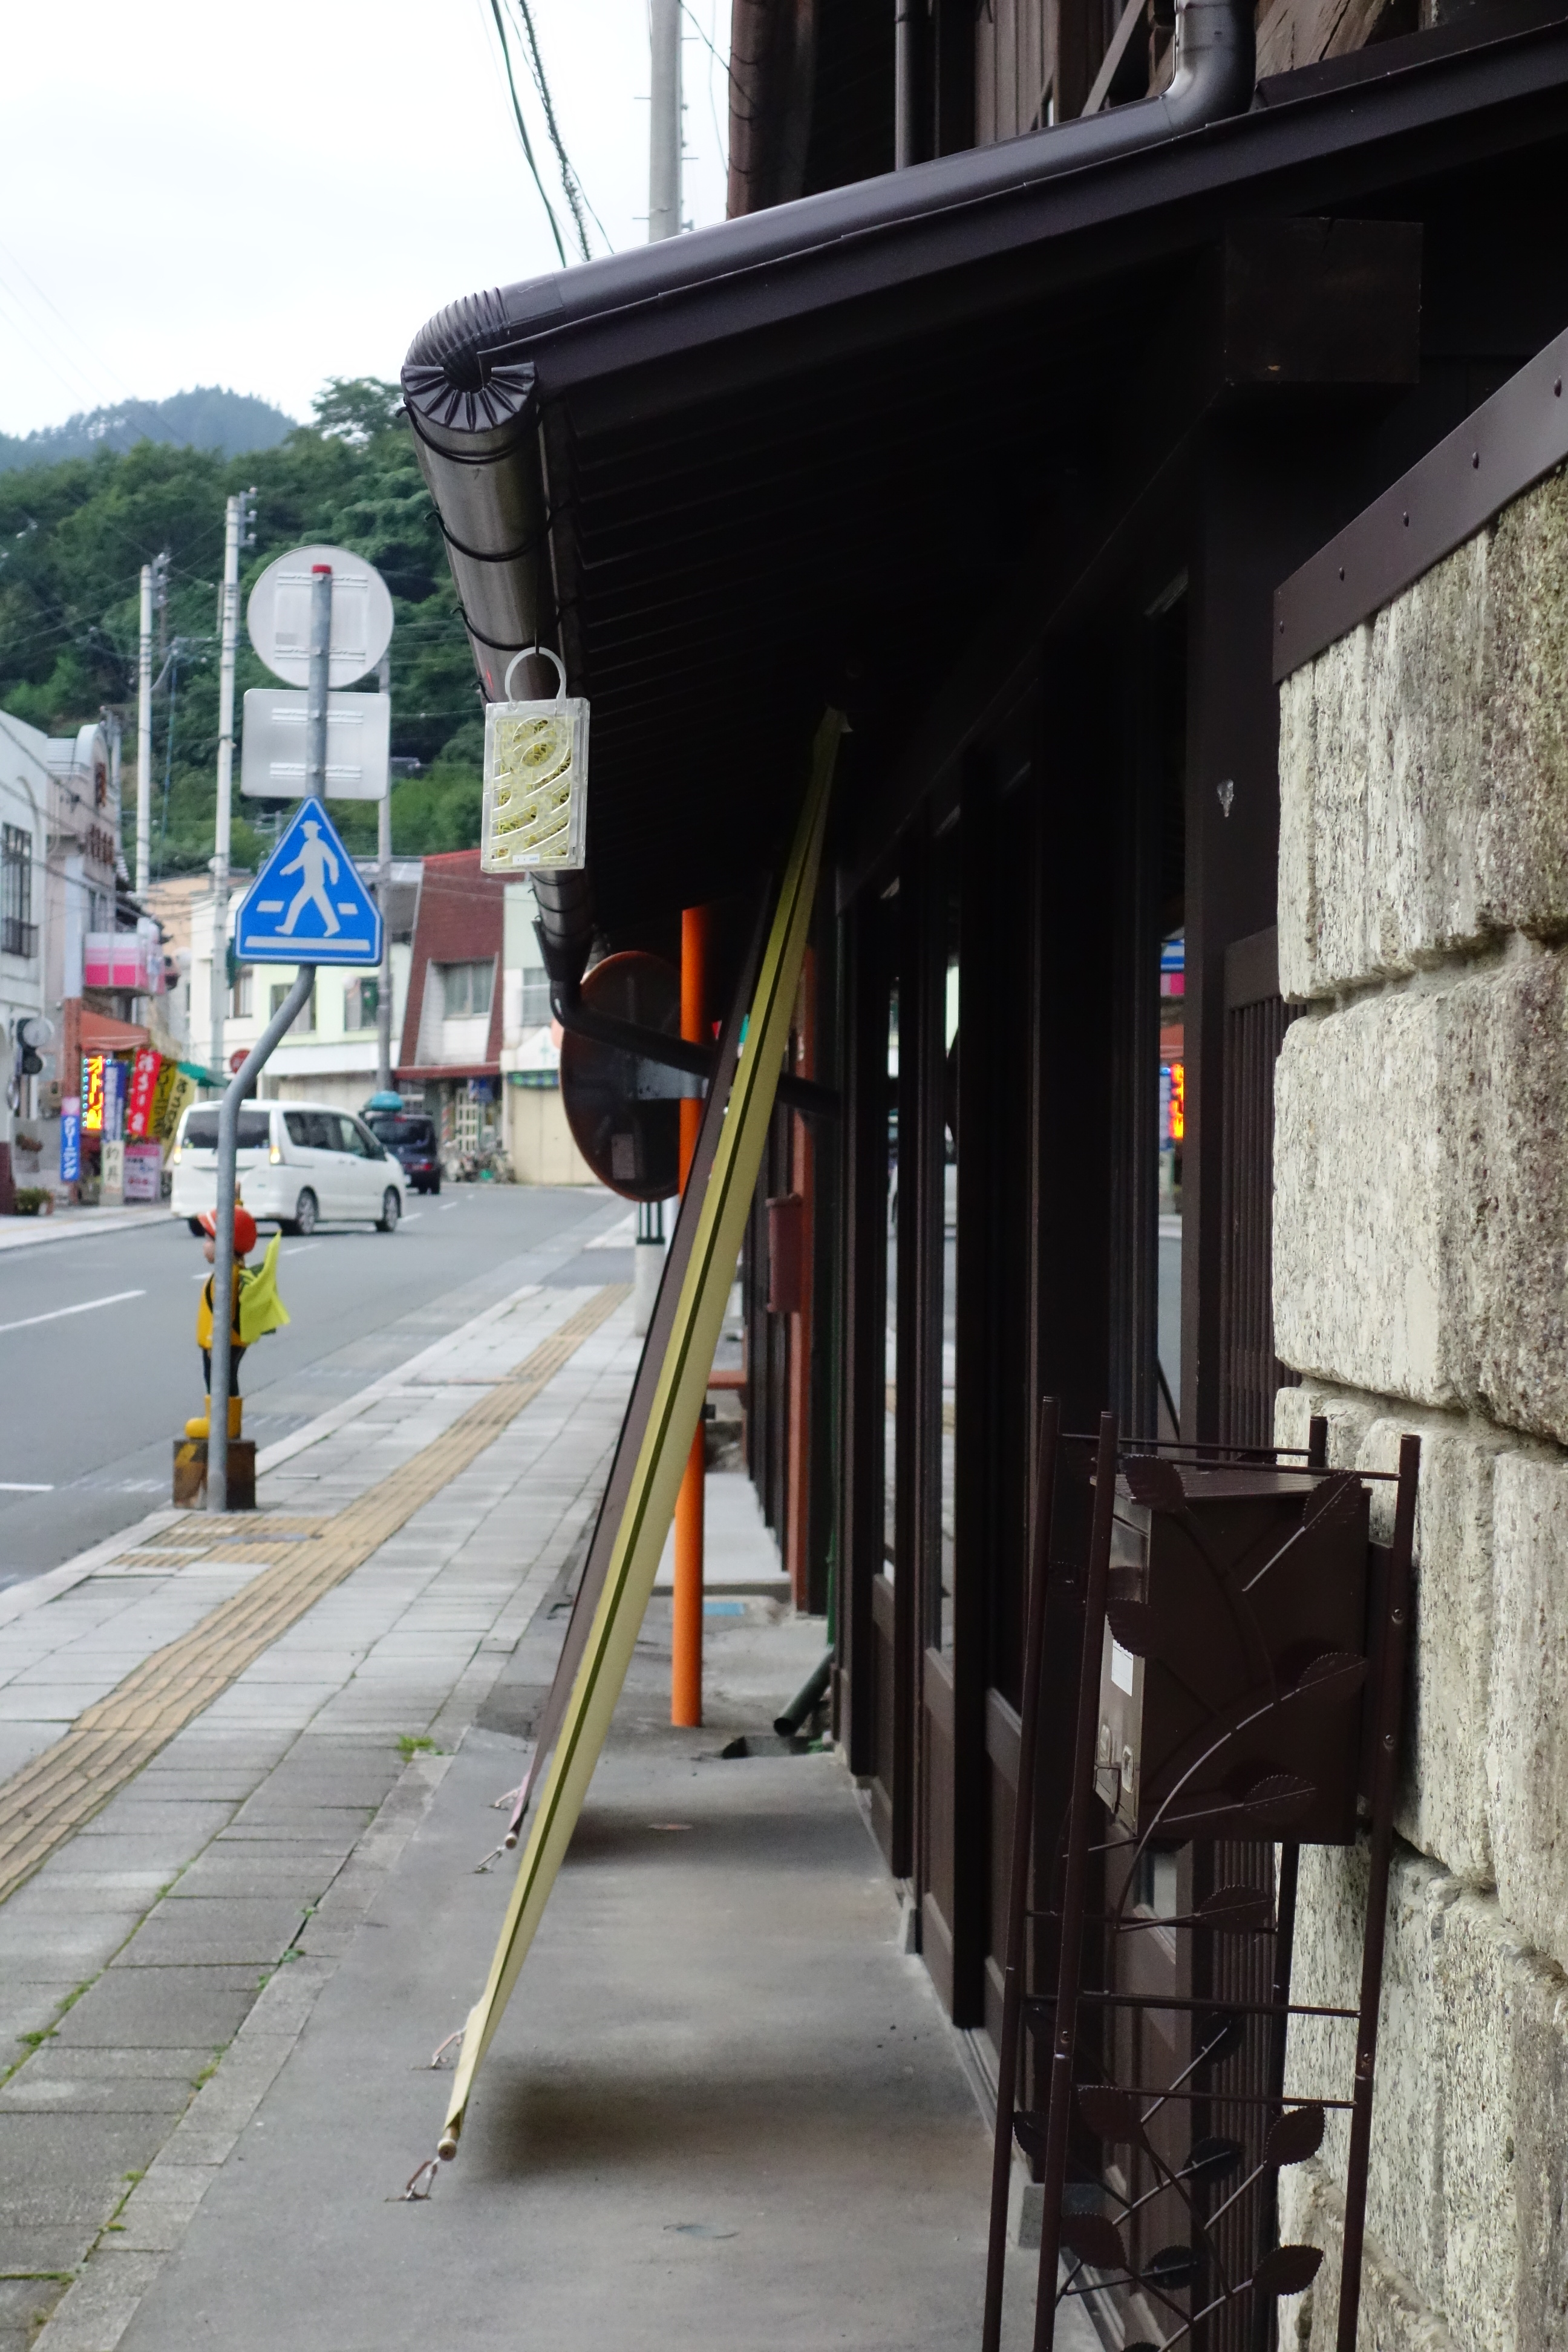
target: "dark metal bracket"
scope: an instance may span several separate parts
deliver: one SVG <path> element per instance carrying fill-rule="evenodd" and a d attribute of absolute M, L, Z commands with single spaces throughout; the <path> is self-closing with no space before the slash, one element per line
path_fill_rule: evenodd
<path fill-rule="evenodd" d="M 680 1075 L 698 1083 L 685 1086 L 665 1084 L 639 1073 L 634 1089 L 641 1099 L 703 1095 L 716 1062 L 716 1049 L 596 1012 L 583 1002 L 577 984 L 568 980 L 554 979 L 551 992 L 552 1011 L 563 1030 L 633 1056 L 639 1065 Z M 840 1098 L 836 1091 L 788 1072 L 778 1082 L 777 1099 L 785 1107 L 816 1121 L 834 1122 L 840 1117 Z"/>

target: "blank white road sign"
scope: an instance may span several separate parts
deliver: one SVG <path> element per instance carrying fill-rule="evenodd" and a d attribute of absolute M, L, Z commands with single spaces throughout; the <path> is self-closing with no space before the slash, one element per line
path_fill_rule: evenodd
<path fill-rule="evenodd" d="M 376 666 L 390 642 L 394 617 L 391 595 L 378 572 L 363 559 L 335 546 L 304 546 L 277 559 L 264 570 L 252 589 L 247 609 L 247 625 L 252 646 L 262 661 L 289 686 L 308 687 L 313 566 L 325 564 L 332 572 L 332 610 L 329 686 L 348 687 Z"/>
<path fill-rule="evenodd" d="M 304 691 L 254 688 L 244 693 L 240 790 L 244 795 L 295 801 L 305 795 L 308 733 L 308 695 Z M 379 800 L 389 789 L 390 697 L 382 693 L 338 692 L 329 694 L 325 790 L 328 797 L 344 800 Z"/>

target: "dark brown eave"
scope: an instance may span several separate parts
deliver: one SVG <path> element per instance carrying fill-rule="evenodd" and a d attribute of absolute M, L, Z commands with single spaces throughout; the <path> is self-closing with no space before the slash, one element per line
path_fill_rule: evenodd
<path fill-rule="evenodd" d="M 1047 132 L 855 185 L 456 307 L 416 343 L 405 375 L 487 691 L 496 694 L 507 654 L 537 627 L 562 644 L 574 687 L 595 705 L 589 864 L 606 918 L 744 887 L 771 849 L 801 738 L 850 664 L 877 667 L 896 635 L 926 693 L 938 683 L 925 653 L 948 664 L 1020 550 L 993 545 L 992 510 L 1049 519 L 1041 451 L 1094 428 L 1113 390 L 1147 367 L 1201 259 L 1237 216 L 1418 213 L 1415 192 L 1552 144 L 1568 152 L 1568 21 L 1488 37 L 1459 52 L 1411 41 L 1364 53 L 1355 74 L 1292 99 L 1281 78 L 1255 112 L 1042 181 L 1030 175 Z M 421 411 L 415 381 L 462 313 L 466 383 L 448 385 L 447 420 Z"/>

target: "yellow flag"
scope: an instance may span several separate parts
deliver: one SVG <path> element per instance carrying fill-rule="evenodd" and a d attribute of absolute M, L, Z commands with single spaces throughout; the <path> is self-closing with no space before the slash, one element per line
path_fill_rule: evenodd
<path fill-rule="evenodd" d="M 831 781 L 844 719 L 829 712 L 816 733 L 805 801 L 766 945 L 712 1171 L 702 1196 L 673 1328 L 605 1577 L 545 1784 L 538 1800 L 487 1983 L 468 2021 L 439 2154 L 454 2157 L 477 2070 L 491 2042 L 569 1846 L 635 1646 L 702 1407 L 734 1269 L 761 1166 L 795 1001 L 816 894 Z"/>
<path fill-rule="evenodd" d="M 242 1344 L 248 1346 L 265 1334 L 288 1325 L 291 1319 L 278 1292 L 276 1275 L 282 1234 L 276 1233 L 268 1244 L 261 1266 L 249 1273 L 242 1284 L 238 1311 L 238 1325 Z"/>

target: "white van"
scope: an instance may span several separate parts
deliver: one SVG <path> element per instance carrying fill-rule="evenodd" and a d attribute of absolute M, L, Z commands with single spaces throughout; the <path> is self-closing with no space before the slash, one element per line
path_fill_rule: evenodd
<path fill-rule="evenodd" d="M 321 1222 L 370 1221 L 382 1232 L 395 1232 L 403 1211 L 404 1171 L 361 1119 L 334 1107 L 307 1103 L 249 1103 L 238 1110 L 237 1164 L 238 1198 L 258 1222 L 275 1223 L 289 1234 L 309 1234 Z M 183 1115 L 172 1157 L 172 1210 L 199 1231 L 199 1217 L 215 1204 L 219 1108 L 216 1102 L 191 1107 Z"/>

